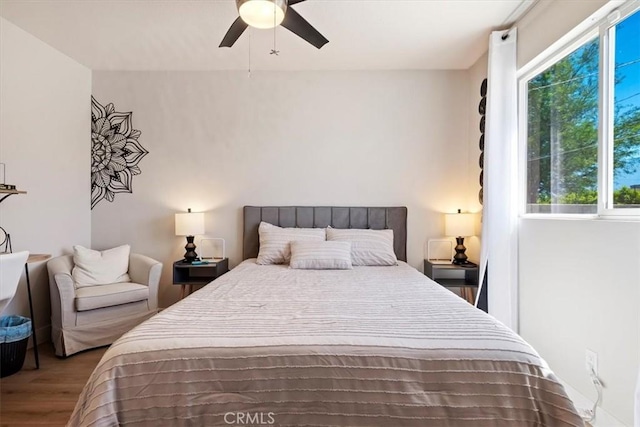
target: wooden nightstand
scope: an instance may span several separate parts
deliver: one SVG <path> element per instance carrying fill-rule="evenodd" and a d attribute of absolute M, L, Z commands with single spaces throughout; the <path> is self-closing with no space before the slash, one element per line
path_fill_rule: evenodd
<path fill-rule="evenodd" d="M 173 267 L 173 285 L 181 285 L 181 300 L 185 295 L 186 286 L 189 286 L 189 295 L 192 291 L 193 285 L 205 285 L 229 271 L 228 264 L 228 257 L 220 260 L 211 261 L 207 264 L 200 264 L 194 265 L 181 261 L 174 262 Z"/>
<path fill-rule="evenodd" d="M 459 265 L 451 264 L 433 264 L 427 260 L 424 260 L 424 274 L 437 283 L 446 288 L 460 288 L 461 297 L 473 305 L 475 305 L 475 296 L 478 286 L 478 266 L 472 267 L 463 267 Z"/>

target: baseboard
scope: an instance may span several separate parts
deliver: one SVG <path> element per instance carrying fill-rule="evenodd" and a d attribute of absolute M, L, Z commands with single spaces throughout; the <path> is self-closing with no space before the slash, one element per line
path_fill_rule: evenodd
<path fill-rule="evenodd" d="M 596 413 L 596 421 L 589 423 L 594 427 L 630 427 L 620 421 L 602 408 L 598 406 Z M 577 410 L 584 409 L 592 409 L 594 402 L 569 385 L 564 381 L 560 380 L 566 391 L 569 397 L 573 402 Z"/>

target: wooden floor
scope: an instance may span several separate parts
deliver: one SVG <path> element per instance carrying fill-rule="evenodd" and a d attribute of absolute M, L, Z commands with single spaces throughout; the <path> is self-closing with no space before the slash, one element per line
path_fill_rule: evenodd
<path fill-rule="evenodd" d="M 36 370 L 32 351 L 28 352 L 22 370 L 10 376 L 0 379 L 0 426 L 4 427 L 15 426 L 64 426 L 69 419 L 81 391 L 88 378 L 104 353 L 107 347 L 91 350 L 77 354 L 65 359 L 57 358 L 54 354 L 52 345 L 48 343 L 39 345 L 40 369 Z"/>

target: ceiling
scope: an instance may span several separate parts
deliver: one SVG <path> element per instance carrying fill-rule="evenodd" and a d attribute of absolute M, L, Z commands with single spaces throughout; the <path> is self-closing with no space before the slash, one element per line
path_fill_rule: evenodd
<path fill-rule="evenodd" d="M 248 70 L 340 70 L 375 69 L 468 69 L 487 49 L 490 30 L 507 26 L 525 12 L 536 0 L 311 0 L 292 6 L 331 42 L 319 51 L 281 26 L 275 32 L 278 56 L 268 54 L 274 45 L 274 30 L 249 30 L 230 48 L 218 48 L 220 41 L 237 15 L 235 0 L 0 0 L 0 15 L 79 62 L 94 70 Z"/>

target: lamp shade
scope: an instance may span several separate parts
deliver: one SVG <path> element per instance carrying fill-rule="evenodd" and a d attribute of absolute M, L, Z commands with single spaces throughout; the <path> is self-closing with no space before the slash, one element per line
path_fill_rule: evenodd
<path fill-rule="evenodd" d="M 244 22 L 250 26 L 261 29 L 266 29 L 273 28 L 281 24 L 284 19 L 287 5 L 286 0 L 237 0 L 239 14 Z"/>
<path fill-rule="evenodd" d="M 192 213 L 189 208 L 189 212 L 185 213 L 175 213 L 175 232 L 176 236 L 191 236 L 204 234 L 204 213 Z"/>
<path fill-rule="evenodd" d="M 453 213 L 445 214 L 445 235 L 449 236 L 464 237 L 475 235 L 475 227 L 474 214 L 470 213 L 461 213 L 459 209 L 457 213 Z"/>

